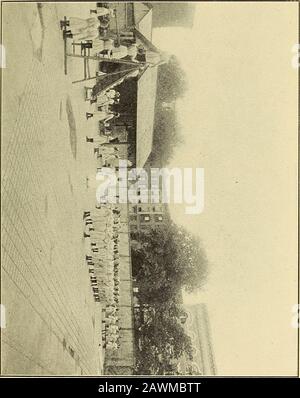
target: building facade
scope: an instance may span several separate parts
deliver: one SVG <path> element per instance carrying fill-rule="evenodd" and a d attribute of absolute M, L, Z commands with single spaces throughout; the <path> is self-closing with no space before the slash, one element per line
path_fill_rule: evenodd
<path fill-rule="evenodd" d="M 151 5 L 152 9 L 153 28 L 162 27 L 169 27 L 174 26 L 191 28 L 193 25 L 194 16 L 195 8 L 195 4 L 188 2 L 174 2 L 170 3 L 160 2 L 151 2 L 146 4 Z"/>
<path fill-rule="evenodd" d="M 159 227 L 164 223 L 167 212 L 167 205 L 162 202 L 162 183 L 161 178 L 154 176 L 151 177 L 151 169 L 150 165 L 145 165 L 144 170 L 145 174 L 141 174 L 139 180 L 139 188 L 137 192 L 139 198 L 136 203 L 129 204 L 129 223 L 131 232 L 143 231 Z"/>
<path fill-rule="evenodd" d="M 184 305 L 187 316 L 182 319 L 182 322 L 187 334 L 190 336 L 193 349 L 193 362 L 182 360 L 178 365 L 179 371 L 184 374 L 189 374 L 192 368 L 194 374 L 211 375 L 216 375 L 217 370 L 214 355 L 212 339 L 211 334 L 208 310 L 206 304 L 202 303 L 201 304 L 191 305 Z"/>

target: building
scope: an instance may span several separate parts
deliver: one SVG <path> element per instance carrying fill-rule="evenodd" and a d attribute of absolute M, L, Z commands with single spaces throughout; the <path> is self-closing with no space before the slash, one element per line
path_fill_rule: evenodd
<path fill-rule="evenodd" d="M 213 349 L 208 312 L 206 304 L 202 303 L 201 304 L 191 305 L 184 305 L 187 316 L 182 318 L 182 322 L 187 333 L 190 337 L 192 341 L 193 351 L 193 362 L 188 361 L 183 358 L 178 365 L 179 372 L 188 375 L 192 369 L 195 374 L 212 375 L 216 375 L 216 366 Z"/>
<path fill-rule="evenodd" d="M 173 2 L 171 3 L 155 1 L 156 2 L 119 2 L 113 3 L 113 7 L 116 8 L 118 17 L 118 26 L 121 31 L 127 28 L 134 27 L 145 32 L 147 31 L 146 37 L 151 41 L 152 31 L 149 27 L 150 25 L 154 28 L 167 27 L 182 27 L 191 28 L 193 25 L 195 9 L 195 4 L 188 2 Z M 152 23 L 148 23 L 150 19 Z"/>
<path fill-rule="evenodd" d="M 140 204 L 136 206 L 132 206 L 129 216 L 129 222 L 132 232 L 141 231 L 158 227 L 163 223 L 165 216 L 165 209 L 163 204 L 156 205 L 152 205 L 147 203 L 148 204 Z"/>
<path fill-rule="evenodd" d="M 120 117 L 113 122 L 114 132 L 120 138 L 119 147 L 127 146 L 128 159 L 132 162 L 133 167 L 150 169 L 147 163 L 152 150 L 156 100 L 158 69 L 159 65 L 164 62 L 164 55 L 152 44 L 152 7 L 140 2 L 141 3 L 114 3 L 117 11 L 118 32 L 121 38 L 125 36 L 127 42 L 132 32 L 131 42 L 143 47 L 146 54 L 144 61 L 138 64 L 132 62 L 116 63 L 102 61 L 99 69 L 107 74 L 105 78 L 101 78 L 96 86 L 96 91 L 115 86 L 120 93 L 121 100 L 118 110 Z M 129 223 L 131 231 L 153 227 L 163 222 L 165 207 L 160 203 L 151 203 L 150 197 L 145 203 L 142 198 L 135 203 L 129 205 Z M 151 191 L 150 185 L 146 187 Z"/>
<path fill-rule="evenodd" d="M 139 183 L 139 187 L 138 194 L 142 195 L 136 204 L 129 204 L 129 224 L 132 232 L 143 231 L 161 226 L 165 222 L 168 211 L 167 203 L 162 203 L 162 179 L 155 176 L 151 178 L 151 168 L 149 163 L 147 163 L 144 168 L 147 178 L 143 178 L 142 174 Z M 148 195 L 143 197 L 144 192 Z"/>
<path fill-rule="evenodd" d="M 152 7 L 153 28 L 167 27 L 171 27 L 173 26 L 191 28 L 193 25 L 194 16 L 195 8 L 195 4 L 187 2 L 174 2 L 170 3 L 160 2 L 151 2 L 146 4 Z"/>
<path fill-rule="evenodd" d="M 143 167 L 147 161 L 152 149 L 153 134 L 157 81 L 158 69 L 159 65 L 167 61 L 165 55 L 151 42 L 152 36 L 152 9 L 148 7 L 145 3 L 131 3 L 124 2 L 113 4 L 117 11 L 117 28 L 112 27 L 112 34 L 114 34 L 120 39 L 120 43 L 125 45 L 134 44 L 143 49 L 144 53 L 134 60 L 125 59 L 115 60 L 101 60 L 99 63 L 99 71 L 105 73 L 105 75 L 101 75 L 93 89 L 93 96 L 99 95 L 101 92 L 110 88 L 115 88 L 121 93 L 121 100 L 120 104 L 116 110 L 122 115 L 114 122 L 115 131 L 117 127 L 119 132 L 127 139 L 121 141 L 128 144 L 128 148 L 129 158 L 135 167 Z"/>

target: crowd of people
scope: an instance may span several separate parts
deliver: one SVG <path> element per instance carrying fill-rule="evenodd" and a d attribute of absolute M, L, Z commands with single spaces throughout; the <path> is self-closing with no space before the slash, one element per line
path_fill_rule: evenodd
<path fill-rule="evenodd" d="M 100 204 L 92 211 L 86 211 L 83 216 L 85 226 L 84 237 L 89 240 L 89 252 L 86 256 L 86 261 L 89 268 L 90 279 L 95 301 L 104 303 L 103 316 L 103 324 L 102 337 L 103 347 L 108 350 L 115 350 L 119 348 L 120 329 L 118 323 L 119 319 L 118 317 L 120 297 L 120 262 L 119 247 L 120 235 L 119 235 L 121 211 L 118 207 L 107 204 Z"/>
<path fill-rule="evenodd" d="M 89 253 L 85 256 L 89 269 L 91 284 L 95 301 L 104 303 L 103 317 L 102 346 L 107 350 L 114 351 L 118 349 L 120 345 L 120 331 L 118 315 L 119 311 L 120 289 L 120 262 L 119 249 L 120 235 L 119 235 L 121 211 L 117 206 L 109 203 L 108 196 L 108 191 L 102 189 L 101 193 L 96 198 L 96 202 L 94 210 L 84 212 L 84 237 L 89 240 Z M 102 130 L 97 130 L 92 137 L 86 137 L 86 142 L 93 144 L 93 154 L 98 161 L 96 173 L 106 167 L 113 168 L 117 171 L 119 167 L 120 156 L 117 144 L 119 138 L 113 138 L 113 131 L 108 119 L 103 119 L 100 115 L 109 114 L 110 110 L 109 107 L 113 105 L 115 100 L 120 100 L 120 95 L 115 89 L 113 89 L 103 92 L 96 98 L 90 98 L 90 104 L 101 108 L 95 115 L 97 122 L 101 122 Z M 104 146 L 107 142 L 116 143 L 116 145 Z M 123 160 L 129 165 L 131 165 L 131 161 Z"/>
<path fill-rule="evenodd" d="M 64 28 L 64 38 L 68 38 L 73 39 L 74 43 L 80 43 L 83 48 L 89 48 L 91 55 L 98 55 L 105 58 L 122 59 L 122 58 L 136 62 L 145 61 L 145 50 L 143 46 L 133 43 L 133 36 L 132 32 L 115 32 L 116 30 L 111 24 L 117 25 L 116 20 L 117 19 L 116 10 L 108 6 L 98 5 L 95 10 L 90 10 L 91 16 L 88 18 L 70 17 L 65 20 L 60 22 L 61 28 Z"/>
<path fill-rule="evenodd" d="M 120 303 L 120 263 L 119 246 L 120 242 L 121 210 L 116 204 L 109 203 L 108 192 L 102 189 L 100 195 L 97 188 L 95 200 L 90 209 L 85 211 L 83 215 L 84 225 L 84 236 L 86 243 L 86 261 L 89 272 L 91 286 L 95 302 L 101 302 L 103 306 L 102 327 L 102 340 L 100 345 L 107 350 L 112 351 L 118 350 L 120 343 L 119 307 Z M 118 146 L 119 138 L 113 131 L 113 124 L 120 116 L 120 93 L 111 85 L 109 89 L 94 93 L 93 87 L 85 87 L 85 93 L 86 99 L 89 103 L 89 108 L 86 113 L 87 125 L 87 131 L 92 132 L 86 138 L 86 142 L 93 145 L 93 155 L 96 159 L 96 175 L 106 167 L 114 168 L 117 176 L 121 160 L 129 167 L 132 165 L 130 161 L 121 159 Z M 73 39 L 74 43 L 80 41 L 81 48 L 88 48 L 95 54 L 104 57 L 135 59 L 138 52 L 142 54 L 142 50 L 133 45 L 123 46 L 116 42 L 114 38 L 109 37 L 109 30 L 110 24 L 116 17 L 116 11 L 105 5 L 97 3 L 96 10 L 90 10 L 90 17 L 86 19 L 71 17 L 61 22 L 61 28 L 64 28 L 64 37 Z"/>
<path fill-rule="evenodd" d="M 86 142 L 94 144 L 94 153 L 101 162 L 100 169 L 102 166 L 118 169 L 120 160 L 119 148 L 116 146 L 119 142 L 119 137 L 114 136 L 112 127 L 111 126 L 112 119 L 120 117 L 120 113 L 116 112 L 112 107 L 117 106 L 120 101 L 120 93 L 114 89 L 110 89 L 103 92 L 95 99 L 94 97 L 90 97 L 90 104 L 98 108 L 92 112 L 85 113 L 87 118 L 95 117 L 97 123 L 96 126 L 96 130 L 92 136 L 86 136 Z M 126 160 L 127 168 L 132 165 L 131 161 Z M 86 88 L 87 91 L 92 89 L 90 88 Z M 100 122 L 101 127 L 99 130 L 99 123 Z M 106 146 L 105 144 L 111 144 L 110 146 Z"/>
<path fill-rule="evenodd" d="M 72 38 L 77 41 L 84 40 L 95 40 L 100 36 L 105 37 L 109 28 L 110 24 L 110 20 L 115 17 L 115 9 L 111 9 L 108 7 L 104 7 L 100 6 L 94 10 L 90 10 L 91 16 L 86 19 L 78 17 L 70 17 L 65 21 L 61 21 L 61 28 L 66 27 L 64 34 L 65 38 Z M 95 14 L 94 16 L 91 14 Z"/>
<path fill-rule="evenodd" d="M 90 278 L 92 288 L 95 301 L 100 302 L 104 305 L 103 318 L 102 344 L 105 349 L 113 351 L 119 349 L 120 330 L 118 322 L 118 318 L 120 294 L 120 263 L 119 248 L 120 236 L 119 232 L 121 223 L 120 224 L 121 211 L 117 205 L 109 203 L 109 185 L 105 189 L 105 180 L 95 194 L 95 204 L 92 210 L 85 211 L 83 216 L 84 220 L 84 238 L 89 241 L 86 257 L 86 261 L 89 268 Z M 117 174 L 120 158 L 118 145 L 104 146 L 106 142 L 113 141 L 112 134 L 108 124 L 102 128 L 106 131 L 97 132 L 92 138 L 86 137 L 88 143 L 93 143 L 93 155 L 98 160 L 96 173 L 101 172 L 105 167 L 114 168 Z M 113 93 L 109 92 L 101 95 L 101 100 L 107 99 Z M 129 165 L 132 164 L 127 160 L 123 160 Z"/>
<path fill-rule="evenodd" d="M 116 111 L 120 102 L 120 95 L 115 89 L 110 89 L 97 97 L 96 100 L 93 96 L 90 102 L 92 107 L 93 105 L 95 109 L 90 112 L 86 112 L 86 118 L 89 119 L 95 117 L 100 121 L 102 121 L 107 128 L 109 126 L 108 122 L 115 118 L 117 119 L 120 115 L 120 113 Z"/>

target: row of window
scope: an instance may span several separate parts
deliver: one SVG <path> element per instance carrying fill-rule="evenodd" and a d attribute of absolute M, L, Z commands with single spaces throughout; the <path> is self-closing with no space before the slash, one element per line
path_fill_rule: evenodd
<path fill-rule="evenodd" d="M 147 212 L 152 212 L 154 213 L 163 212 L 163 208 L 160 206 L 133 206 L 132 208 L 132 212 L 136 213 Z"/>
<path fill-rule="evenodd" d="M 163 216 L 161 215 L 156 214 L 151 216 L 148 214 L 141 214 L 143 215 L 139 215 L 139 221 L 142 223 L 147 223 L 153 221 L 157 223 L 162 222 L 163 220 Z M 137 222 L 137 215 L 130 215 L 130 221 L 133 222 Z"/>

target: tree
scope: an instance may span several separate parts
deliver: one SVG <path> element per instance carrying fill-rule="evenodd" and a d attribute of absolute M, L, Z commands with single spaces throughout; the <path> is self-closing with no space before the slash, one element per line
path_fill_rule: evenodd
<path fill-rule="evenodd" d="M 176 113 L 174 109 L 166 109 L 161 106 L 161 104 L 157 103 L 156 106 L 154 126 L 153 133 L 153 143 L 151 156 L 151 160 L 152 164 L 166 165 L 172 158 L 175 150 L 178 145 L 183 143 L 183 138 L 181 132 L 181 128 L 176 117 Z"/>
<path fill-rule="evenodd" d="M 181 67 L 179 62 L 176 56 L 172 55 L 169 59 L 169 62 L 161 65 L 158 70 L 158 85 L 157 97 L 160 102 L 170 102 L 174 101 L 179 98 L 183 97 L 187 90 L 187 83 L 186 76 L 184 71 Z"/>
<path fill-rule="evenodd" d="M 182 289 L 193 291 L 200 288 L 204 283 L 207 272 L 207 262 L 205 254 L 198 239 L 170 220 L 159 229 L 133 233 L 131 237 L 133 242 L 132 249 L 132 259 L 133 273 L 139 288 L 138 299 L 142 316 L 140 317 L 136 333 L 137 345 L 137 367 L 136 372 L 140 374 L 175 374 L 177 361 L 184 355 L 192 361 L 192 352 L 191 341 L 181 324 L 181 319 L 186 315 L 181 304 L 180 295 Z"/>
<path fill-rule="evenodd" d="M 177 370 L 175 366 L 177 360 L 185 354 L 192 360 L 192 349 L 190 337 L 186 335 L 185 331 L 176 317 L 172 315 L 163 305 L 152 312 L 152 317 L 139 329 L 138 336 L 140 349 L 138 352 L 138 363 L 136 371 L 141 374 L 168 374 L 173 373 Z"/>
<path fill-rule="evenodd" d="M 140 282 L 140 294 L 145 301 L 146 299 L 150 302 L 167 301 L 177 295 L 181 288 L 191 292 L 201 288 L 206 280 L 208 265 L 207 259 L 204 251 L 201 247 L 199 239 L 191 234 L 183 228 L 178 226 L 171 220 L 160 228 L 156 230 L 145 231 L 137 233 L 134 237 L 138 244 L 132 251 L 132 256 L 133 270 L 136 277 Z"/>
<path fill-rule="evenodd" d="M 183 140 L 181 132 L 181 128 L 178 122 L 175 107 L 175 103 L 177 99 L 183 97 L 187 89 L 186 76 L 180 65 L 178 60 L 175 56 L 171 56 L 168 63 L 159 66 L 158 71 L 157 91 L 156 96 L 155 116 L 153 134 L 153 146 L 150 160 L 152 164 L 162 165 L 166 165 L 173 156 L 175 148 L 184 141 Z"/>

